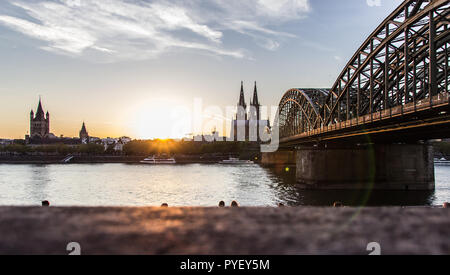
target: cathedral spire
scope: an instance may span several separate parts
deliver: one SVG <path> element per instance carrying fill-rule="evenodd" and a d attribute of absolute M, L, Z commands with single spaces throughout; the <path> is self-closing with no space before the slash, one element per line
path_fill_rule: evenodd
<path fill-rule="evenodd" d="M 247 106 L 245 100 L 245 96 L 244 92 L 243 81 L 241 81 L 241 89 L 240 93 L 239 106 L 242 106 L 245 110 Z"/>
<path fill-rule="evenodd" d="M 255 85 L 254 89 L 253 100 L 252 105 L 255 106 L 260 106 L 259 100 L 258 98 L 257 83 L 255 80 Z"/>

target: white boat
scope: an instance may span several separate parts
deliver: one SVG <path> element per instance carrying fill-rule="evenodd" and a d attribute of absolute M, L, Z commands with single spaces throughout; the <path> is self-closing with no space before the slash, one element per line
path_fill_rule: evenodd
<path fill-rule="evenodd" d="M 162 157 L 158 157 L 152 156 L 153 157 L 149 157 L 141 161 L 140 162 L 140 163 L 145 164 L 156 165 L 160 164 L 167 165 L 176 164 L 176 160 L 173 158 Z"/>
<path fill-rule="evenodd" d="M 249 160 L 241 160 L 238 158 L 231 158 L 231 156 L 228 160 L 224 160 L 220 162 L 219 163 L 219 164 L 234 165 L 241 165 L 250 164 L 254 164 L 254 162 Z"/>
<path fill-rule="evenodd" d="M 446 158 L 437 159 L 436 157 L 434 160 L 434 164 L 438 166 L 450 166 L 450 161 L 445 159 Z"/>

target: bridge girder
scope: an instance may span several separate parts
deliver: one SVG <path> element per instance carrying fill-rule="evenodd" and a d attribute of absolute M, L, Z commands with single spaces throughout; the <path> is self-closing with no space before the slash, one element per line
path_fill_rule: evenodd
<path fill-rule="evenodd" d="M 291 89 L 284 95 L 279 107 L 279 130 L 281 139 L 299 135 L 326 127 L 331 127 L 342 122 L 357 120 L 366 116 L 384 112 L 399 107 L 403 110 L 404 106 L 413 104 L 414 108 L 420 102 L 429 100 L 431 108 L 433 99 L 440 94 L 448 96 L 450 88 L 449 62 L 450 58 L 450 0 L 407 0 L 400 5 L 389 17 L 384 20 L 362 45 L 350 60 L 331 89 L 327 91 L 323 90 Z M 320 91 L 320 100 L 313 100 L 313 91 Z"/>
<path fill-rule="evenodd" d="M 283 97 L 280 104 L 278 121 L 280 126 L 279 129 L 281 136 L 294 135 L 297 133 L 311 130 L 323 123 L 323 119 L 320 114 L 320 107 L 325 101 L 328 95 L 329 91 L 325 89 L 292 89 L 287 91 Z"/>

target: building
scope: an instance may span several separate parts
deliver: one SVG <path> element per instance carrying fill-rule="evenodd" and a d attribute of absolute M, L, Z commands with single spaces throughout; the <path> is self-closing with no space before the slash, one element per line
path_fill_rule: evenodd
<path fill-rule="evenodd" d="M 90 138 L 85 125 L 85 122 L 83 122 L 82 127 L 79 133 L 79 137 L 82 144 L 88 144 L 90 142 Z"/>
<path fill-rule="evenodd" d="M 193 139 L 188 139 L 186 138 L 182 140 L 186 141 L 191 141 L 207 143 L 216 142 L 222 142 L 226 140 L 227 138 L 222 136 L 221 137 L 219 133 L 215 128 L 210 134 L 204 135 L 206 134 L 198 135 L 194 136 Z"/>
<path fill-rule="evenodd" d="M 0 139 L 0 146 L 6 146 L 14 144 L 14 140 L 10 139 Z"/>
<path fill-rule="evenodd" d="M 104 147 L 106 152 L 109 149 L 111 149 L 117 152 L 122 152 L 125 145 L 132 141 L 133 140 L 129 137 L 123 136 L 125 137 L 115 138 L 110 138 L 112 137 L 105 138 L 100 140 L 100 145 L 101 143 Z M 92 138 L 91 141 L 92 142 L 93 142 Z"/>
<path fill-rule="evenodd" d="M 45 116 L 44 111 L 42 106 L 41 99 L 39 99 L 39 102 L 38 107 L 35 115 L 32 109 L 30 115 L 30 136 L 29 136 L 31 140 L 42 140 L 49 139 L 50 137 L 50 116 L 48 110 Z"/>
<path fill-rule="evenodd" d="M 76 145 L 82 143 L 89 143 L 89 135 L 86 129 L 85 123 L 84 122 L 80 134 L 80 138 L 67 138 L 61 135 L 61 137 L 58 137 L 51 133 L 50 132 L 50 115 L 48 111 L 45 115 L 42 102 L 40 97 L 36 113 L 31 109 L 30 116 L 30 131 L 25 138 L 26 144 L 35 145 L 59 144 Z"/>
<path fill-rule="evenodd" d="M 262 142 L 262 134 L 270 129 L 270 120 L 261 120 L 261 105 L 259 101 L 257 85 L 256 81 L 255 84 L 253 96 L 250 101 L 250 107 L 248 110 L 245 98 L 245 94 L 243 84 L 243 82 L 241 82 L 240 98 L 238 103 L 237 108 L 236 118 L 232 122 L 231 132 L 230 137 L 235 141 L 241 141 Z"/>

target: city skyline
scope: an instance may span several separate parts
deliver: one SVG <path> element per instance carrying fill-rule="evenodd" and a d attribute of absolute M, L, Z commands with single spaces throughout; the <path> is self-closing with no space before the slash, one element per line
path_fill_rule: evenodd
<path fill-rule="evenodd" d="M 145 263 L 153 269 L 159 265 L 167 272 L 255 272 L 297 268 L 299 260 L 282 260 L 259 255 L 450 255 L 450 241 L 447 231 L 450 216 L 450 142 L 450 0 L 6 0 L 0 1 L 0 231 L 0 255 L 179 255 L 172 260 Z M 229 260 L 208 255 L 228 255 Z"/>
<path fill-rule="evenodd" d="M 177 1 L 148 1 L 140 5 L 134 1 L 107 1 L 119 9 L 127 4 L 125 11 L 135 11 L 125 17 L 131 30 L 113 33 L 118 43 L 112 43 L 103 32 L 87 27 L 87 18 L 80 18 L 76 25 L 68 19 L 61 22 L 48 12 L 51 8 L 75 12 L 89 12 L 89 18 L 97 18 L 91 14 L 102 11 L 101 24 L 110 27 L 116 15 L 104 11 L 98 1 L 88 1 L 91 5 L 85 6 L 86 1 L 51 1 L 54 6 L 44 5 L 42 0 L 30 3 L 5 1 L 0 4 L 0 57 L 2 61 L 0 78 L 2 99 L 0 107 L 0 138 L 22 138 L 26 133 L 30 109 L 35 108 L 36 100 L 41 94 L 46 108 L 52 113 L 52 130 L 56 135 L 77 136 L 80 122 L 86 121 L 93 136 L 131 136 L 135 138 L 172 137 L 173 113 L 181 107 L 192 109 L 196 98 L 202 99 L 204 106 L 235 107 L 241 79 L 245 84 L 246 100 L 250 99 L 254 80 L 258 81 L 261 102 L 269 106 L 277 106 L 283 92 L 292 87 L 331 87 L 347 61 L 365 38 L 401 1 L 368 1 L 364 0 L 326 1 L 255 1 L 255 5 L 240 4 L 234 0 L 226 4 L 215 0 L 210 7 L 203 5 L 202 9 L 227 15 L 226 22 L 219 23 L 211 18 L 199 18 L 198 0 L 188 7 Z M 81 38 L 85 36 L 87 44 L 66 37 L 55 31 L 63 27 L 70 28 Z M 161 37 L 156 40 L 138 32 L 136 28 L 144 26 L 154 29 Z M 168 9 L 165 5 L 183 15 L 184 21 L 179 22 L 161 12 Z M 152 11 L 162 22 L 139 17 L 143 11 Z M 146 55 L 144 49 L 153 46 L 153 55 Z M 105 59 L 104 53 L 111 49 L 116 52 Z M 168 44 L 168 38 L 176 39 L 176 44 Z M 139 47 L 129 42 L 139 39 Z M 140 22 L 132 21 L 135 16 L 141 18 Z M 166 47 L 155 47 L 157 41 Z M 135 54 L 124 56 L 123 51 Z"/>

